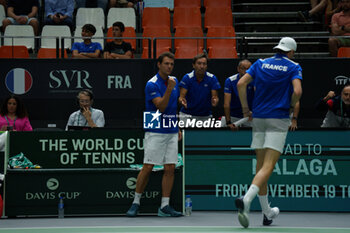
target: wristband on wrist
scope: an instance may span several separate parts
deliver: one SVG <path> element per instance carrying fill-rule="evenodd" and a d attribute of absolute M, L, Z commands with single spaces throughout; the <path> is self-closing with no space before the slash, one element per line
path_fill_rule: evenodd
<path fill-rule="evenodd" d="M 226 121 L 226 125 L 232 124 L 232 122 L 230 121 Z"/>
<path fill-rule="evenodd" d="M 297 120 L 299 118 L 295 117 L 292 117 L 293 120 Z"/>

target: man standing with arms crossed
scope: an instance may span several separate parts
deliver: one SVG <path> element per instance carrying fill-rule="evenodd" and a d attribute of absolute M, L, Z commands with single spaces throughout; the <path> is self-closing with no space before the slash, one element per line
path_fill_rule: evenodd
<path fill-rule="evenodd" d="M 240 79 L 237 85 L 243 113 L 244 117 L 253 118 L 252 124 L 253 130 L 253 138 L 251 146 L 256 151 L 257 163 L 256 174 L 246 194 L 242 197 L 236 199 L 235 203 L 238 210 L 238 218 L 241 225 L 246 228 L 249 226 L 249 216 L 250 204 L 257 194 L 259 194 L 259 200 L 264 214 L 270 221 L 280 213 L 278 207 L 270 208 L 267 197 L 267 187 L 268 180 L 274 169 L 275 165 L 283 151 L 285 141 L 290 123 L 289 114 L 301 97 L 302 91 L 301 81 L 302 79 L 302 70 L 299 64 L 289 60 L 294 56 L 297 46 L 294 38 L 286 37 L 281 39 L 278 45 L 273 48 L 277 51 L 274 57 L 258 60 L 248 69 L 246 74 Z M 254 79 L 256 87 L 252 112 L 250 111 L 247 101 L 247 85 Z"/>
<path fill-rule="evenodd" d="M 162 118 L 169 117 L 167 120 L 176 121 L 177 105 L 179 94 L 178 82 L 176 78 L 170 75 L 174 66 L 174 55 L 168 51 L 159 56 L 157 65 L 160 71 L 147 82 L 145 90 L 146 106 L 146 111 L 157 111 L 153 117 L 161 117 L 161 123 L 160 128 L 154 129 L 147 129 L 145 133 L 144 146 L 144 155 L 143 168 L 139 173 L 137 178 L 135 195 L 134 200 L 132 205 L 126 214 L 129 217 L 134 217 L 138 215 L 140 204 L 140 200 L 143 192 L 147 184 L 154 165 L 164 165 L 164 172 L 162 182 L 162 195 L 161 206 L 158 210 L 158 216 L 165 217 L 179 217 L 183 214 L 174 210 L 169 204 L 170 196 L 174 181 L 174 172 L 178 159 L 178 141 L 182 137 L 177 125 L 175 127 L 171 123 L 171 127 L 163 128 L 162 122 Z"/>

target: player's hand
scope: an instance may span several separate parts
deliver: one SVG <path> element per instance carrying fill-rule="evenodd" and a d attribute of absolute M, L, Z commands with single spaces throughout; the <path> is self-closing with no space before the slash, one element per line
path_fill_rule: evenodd
<path fill-rule="evenodd" d="M 175 87 L 176 83 L 175 79 L 171 77 L 169 77 L 168 80 L 168 88 L 172 89 L 171 90 Z"/>
<path fill-rule="evenodd" d="M 334 91 L 329 91 L 327 95 L 322 99 L 325 101 L 326 101 L 336 96 Z"/>
<path fill-rule="evenodd" d="M 56 14 L 52 16 L 54 17 L 52 18 L 55 23 L 59 23 L 60 22 L 60 18 L 59 15 Z"/>
<path fill-rule="evenodd" d="M 227 127 L 232 131 L 237 131 L 239 127 L 237 127 L 232 123 L 230 124 L 228 124 Z"/>
<path fill-rule="evenodd" d="M 248 121 L 252 121 L 252 112 L 248 110 L 249 111 L 247 111 L 243 113 L 243 117 L 248 117 L 249 118 Z"/>
<path fill-rule="evenodd" d="M 18 20 L 16 21 L 20 24 L 26 24 L 27 22 L 27 17 L 23 16 L 20 16 Z"/>
<path fill-rule="evenodd" d="M 297 119 L 292 119 L 291 122 L 291 126 L 290 124 L 289 128 L 290 131 L 294 131 L 298 128 L 297 125 Z"/>
<path fill-rule="evenodd" d="M 179 130 L 178 135 L 178 141 L 181 141 L 182 139 L 182 134 L 181 130 Z"/>
<path fill-rule="evenodd" d="M 86 119 L 90 119 L 91 117 L 91 112 L 88 107 L 84 107 L 83 110 L 82 115 L 83 113 L 83 115 Z"/>
<path fill-rule="evenodd" d="M 180 97 L 179 101 L 181 105 L 185 108 L 187 108 L 187 102 L 186 98 L 184 98 Z"/>
<path fill-rule="evenodd" d="M 211 101 L 211 103 L 213 107 L 217 106 L 218 102 L 218 97 L 216 96 L 212 96 Z"/>

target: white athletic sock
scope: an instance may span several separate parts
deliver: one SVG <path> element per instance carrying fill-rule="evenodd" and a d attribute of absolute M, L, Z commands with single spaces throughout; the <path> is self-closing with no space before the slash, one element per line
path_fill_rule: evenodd
<path fill-rule="evenodd" d="M 260 202 L 261 208 L 263 213 L 265 214 L 269 213 L 270 209 L 270 207 L 268 201 L 268 196 L 266 195 L 258 195 L 259 200 Z"/>
<path fill-rule="evenodd" d="M 162 197 L 161 200 L 161 208 L 166 207 L 164 206 L 169 205 L 169 203 L 170 197 Z"/>
<path fill-rule="evenodd" d="M 140 201 L 142 194 L 143 193 L 136 193 L 135 191 L 135 195 L 133 203 L 138 204 L 140 205 Z"/>
<path fill-rule="evenodd" d="M 253 184 L 251 184 L 250 188 L 248 190 L 243 199 L 245 206 L 245 210 L 248 211 L 249 211 L 250 207 L 250 205 L 253 199 L 255 198 L 259 191 L 259 187 Z"/>

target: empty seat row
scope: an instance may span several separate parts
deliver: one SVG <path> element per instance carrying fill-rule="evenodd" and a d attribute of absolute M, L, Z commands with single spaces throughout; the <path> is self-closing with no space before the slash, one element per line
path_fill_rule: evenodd
<path fill-rule="evenodd" d="M 196 7 L 200 8 L 201 6 L 201 0 L 190 0 L 192 1 L 186 0 L 174 0 L 174 7 Z M 204 7 L 231 7 L 231 0 L 204 0 Z"/>
<path fill-rule="evenodd" d="M 103 11 L 102 8 L 80 8 L 77 10 L 76 21 L 76 26 L 79 27 L 83 26 L 85 24 L 93 24 L 96 28 L 99 27 L 105 28 L 105 16 Z M 130 8 L 110 8 L 110 9 L 107 15 L 107 28 L 111 27 L 112 26 L 114 22 L 119 21 L 123 22 L 126 28 L 127 27 L 132 27 L 136 30 L 136 17 L 134 9 Z"/>
<path fill-rule="evenodd" d="M 34 35 L 33 28 L 28 25 L 9 25 L 5 31 L 4 45 L 23 45 L 30 49 L 34 49 Z M 68 38 L 64 39 L 64 47 L 70 49 L 71 47 L 71 33 L 69 27 L 64 25 L 59 25 L 55 26 L 47 25 L 43 27 L 41 35 L 41 47 L 46 48 L 56 48 L 56 37 L 70 37 Z M 98 39 L 92 39 L 93 42 L 99 42 L 104 49 L 104 34 L 101 28 L 97 28 L 95 35 L 92 37 L 101 37 Z M 125 27 L 124 37 L 136 37 L 135 31 L 133 27 Z M 77 27 L 74 33 L 74 37 L 81 37 L 82 27 Z M 124 41 L 131 43 L 133 49 L 136 49 L 136 39 L 127 39 Z M 113 37 L 112 28 L 111 26 L 108 30 L 107 37 Z M 82 38 L 75 38 L 72 42 L 83 42 Z M 61 47 L 61 41 L 59 41 L 59 47 Z M 109 39 L 107 42 L 111 41 L 113 39 Z"/>
<path fill-rule="evenodd" d="M 29 58 L 29 56 L 28 49 L 24 46 L 1 46 L 0 49 L 0 58 Z M 55 48 L 40 48 L 37 55 L 37 58 L 55 58 L 57 57 L 56 50 Z M 64 58 L 68 58 L 67 52 L 68 51 L 64 50 Z M 60 50 L 59 57 L 61 57 L 61 52 Z"/>
<path fill-rule="evenodd" d="M 35 45 L 34 33 L 33 28 L 29 25 L 10 25 L 6 27 L 4 35 L 4 45 L 23 45 L 30 49 L 34 49 Z M 56 48 L 56 39 L 53 37 L 71 37 L 71 33 L 68 26 L 57 26 L 47 25 L 43 27 L 42 34 L 41 47 L 46 48 Z M 66 38 L 65 41 L 65 48 L 71 48 L 71 44 L 70 39 Z"/>
<path fill-rule="evenodd" d="M 178 27 L 175 33 L 175 39 L 174 43 L 175 49 L 175 57 L 180 58 L 192 58 L 199 53 L 203 51 L 204 47 L 203 32 L 200 27 Z M 228 57 L 232 58 L 237 57 L 236 48 L 236 40 L 232 37 L 236 36 L 234 28 L 232 27 L 227 27 L 209 28 L 207 35 L 207 47 L 209 50 L 209 55 L 214 52 L 222 54 L 225 52 L 226 56 L 222 55 L 222 58 Z M 152 37 L 150 38 L 158 37 L 156 42 L 156 58 L 163 52 L 171 50 L 171 34 L 169 28 L 166 27 L 156 28 L 149 27 L 144 29 L 143 37 Z M 143 49 L 142 58 L 149 58 L 149 49 L 153 52 L 153 40 L 150 48 L 149 47 L 148 40 L 143 39 Z M 229 37 L 231 38 L 219 39 L 221 37 Z M 164 39 L 160 38 L 159 37 L 164 37 Z"/>
<path fill-rule="evenodd" d="M 199 27 L 178 27 L 175 33 L 175 44 L 176 54 L 188 54 L 186 55 L 181 55 L 182 58 L 189 58 L 203 51 L 204 44 L 203 41 L 203 30 Z M 207 36 L 207 48 L 209 49 L 209 53 L 219 48 L 225 48 L 229 51 L 236 48 L 236 40 L 232 37 L 236 37 L 235 32 L 233 27 L 219 27 L 217 28 L 209 28 Z M 42 31 L 41 48 L 56 48 L 56 37 L 60 36 L 65 37 L 64 44 L 64 48 L 71 49 L 71 34 L 68 26 L 45 26 Z M 171 48 L 171 42 L 172 36 L 168 27 L 148 27 L 144 29 L 143 37 L 152 38 L 158 37 L 156 44 L 157 46 L 157 52 L 156 56 L 165 51 L 169 51 Z M 5 36 L 23 36 L 34 35 L 31 26 L 27 25 L 11 25 L 6 28 Z M 4 45 L 24 45 L 29 48 L 34 48 L 34 37 L 27 38 L 4 38 Z M 153 40 L 150 47 L 148 39 L 144 39 L 142 45 L 143 50 L 142 57 L 144 58 L 148 58 L 149 51 L 153 51 Z M 127 27 L 123 37 L 136 37 L 135 30 L 131 27 Z M 136 38 L 134 39 L 124 39 L 131 44 L 133 49 L 136 50 Z M 95 37 L 104 37 L 101 27 L 95 35 Z M 104 43 L 104 38 L 93 39 L 94 42 L 99 42 L 103 47 Z M 75 33 L 75 37 L 81 37 L 81 29 L 77 29 Z M 113 37 L 112 28 L 108 29 L 107 37 Z M 83 40 L 76 38 L 72 41 L 79 42 Z M 158 38 L 160 37 L 167 37 L 166 39 Z M 226 38 L 218 39 L 224 37 L 230 37 L 230 39 Z M 113 39 L 107 39 L 107 42 L 111 41 Z M 61 41 L 59 41 L 59 47 L 61 47 Z"/>
<path fill-rule="evenodd" d="M 27 48 L 24 46 L 0 46 L 0 58 L 29 58 L 29 54 Z M 209 58 L 237 58 L 236 48 L 232 47 L 227 48 L 221 47 L 213 47 L 209 49 Z M 175 58 L 192 58 L 196 55 L 202 52 L 199 48 L 190 50 L 185 49 L 177 48 L 175 54 Z M 40 48 L 37 55 L 37 58 L 57 58 L 57 50 L 54 48 Z M 68 58 L 67 52 L 68 51 L 64 50 L 64 58 Z M 59 50 L 58 57 L 61 58 L 61 50 Z M 170 50 L 168 49 L 164 49 L 163 52 Z M 148 58 L 148 55 L 146 54 L 145 58 Z M 150 50 L 144 49 L 148 52 Z"/>
<path fill-rule="evenodd" d="M 224 26 L 233 26 L 233 20 L 231 8 L 225 7 L 208 7 L 205 12 L 204 21 L 204 27 L 206 28 Z M 155 7 L 153 8 L 145 8 L 142 17 L 142 28 L 151 27 L 170 27 L 170 14 L 168 8 L 164 7 Z M 173 26 L 175 29 L 179 27 L 192 26 L 202 27 L 201 18 L 201 13 L 199 9 L 200 8 L 177 7 L 174 9 L 173 22 Z"/>

